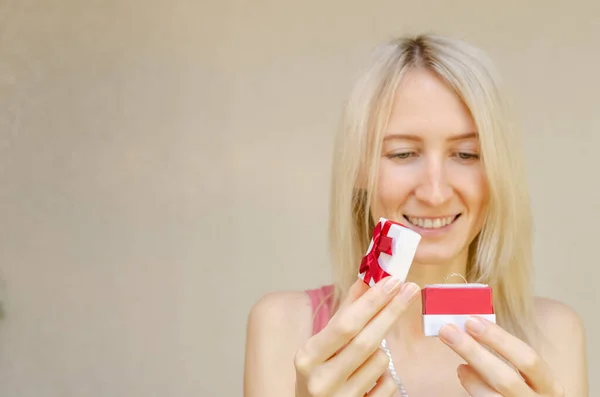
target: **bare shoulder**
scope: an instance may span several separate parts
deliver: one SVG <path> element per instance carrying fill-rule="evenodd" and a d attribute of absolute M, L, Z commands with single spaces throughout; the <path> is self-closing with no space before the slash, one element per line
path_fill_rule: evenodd
<path fill-rule="evenodd" d="M 585 330 L 582 317 L 569 305 L 553 299 L 542 297 L 536 297 L 535 302 L 535 309 L 536 319 L 542 334 L 543 342 L 554 345 L 572 341 L 575 337 L 579 343 L 583 343 L 583 339 L 585 339 Z"/>
<path fill-rule="evenodd" d="M 244 383 L 244 395 L 248 397 L 259 396 L 294 396 L 295 372 L 293 365 L 295 353 L 312 334 L 312 307 L 308 295 L 303 291 L 282 291 L 270 293 L 262 297 L 253 305 L 248 316 L 246 338 L 246 349 Z"/>
<path fill-rule="evenodd" d="M 251 309 L 248 318 L 248 326 L 249 330 L 259 331 L 274 334 L 284 333 L 287 339 L 294 336 L 300 339 L 305 339 L 309 337 L 312 330 L 312 309 L 309 297 L 304 291 L 281 291 L 267 294 L 260 298 Z"/>
<path fill-rule="evenodd" d="M 555 322 L 560 323 L 567 321 L 569 326 L 583 327 L 583 322 L 581 317 L 573 308 L 562 302 L 552 299 L 544 297 L 535 297 L 535 304 L 536 316 L 541 323 L 550 324 Z"/>
<path fill-rule="evenodd" d="M 536 319 L 541 333 L 540 354 L 550 366 L 565 388 L 566 395 L 573 396 L 588 396 L 588 388 L 586 348 L 586 333 L 582 317 L 569 305 L 553 299 L 541 297 L 536 297 L 535 302 Z"/>

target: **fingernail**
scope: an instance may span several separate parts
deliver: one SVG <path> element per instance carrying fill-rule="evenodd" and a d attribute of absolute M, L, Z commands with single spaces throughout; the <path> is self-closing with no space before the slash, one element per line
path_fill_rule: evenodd
<path fill-rule="evenodd" d="M 440 328 L 438 335 L 442 340 L 451 345 L 456 343 L 459 341 L 460 335 L 458 329 L 450 325 L 446 324 Z"/>
<path fill-rule="evenodd" d="M 384 283 L 383 288 L 386 293 L 390 294 L 397 291 L 399 286 L 402 284 L 400 280 L 393 277 L 389 277 Z"/>
<path fill-rule="evenodd" d="M 401 294 L 403 299 L 410 303 L 416 299 L 418 295 L 419 287 L 414 283 L 408 282 L 410 283 L 405 283 L 402 289 Z"/>
<path fill-rule="evenodd" d="M 476 334 L 479 334 L 483 332 L 485 328 L 485 325 L 482 320 L 476 317 L 469 317 L 465 324 L 465 327 L 470 331 Z"/>

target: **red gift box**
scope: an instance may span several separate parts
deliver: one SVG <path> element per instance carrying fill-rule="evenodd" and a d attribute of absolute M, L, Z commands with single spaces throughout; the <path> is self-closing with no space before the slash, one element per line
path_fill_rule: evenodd
<path fill-rule="evenodd" d="M 440 328 L 445 324 L 454 324 L 464 330 L 465 323 L 470 316 L 479 316 L 495 323 L 496 319 L 493 306 L 492 288 L 486 284 L 468 283 L 466 284 L 437 284 L 425 286 L 421 291 L 422 301 L 422 313 L 424 334 L 427 336 L 437 336 Z"/>

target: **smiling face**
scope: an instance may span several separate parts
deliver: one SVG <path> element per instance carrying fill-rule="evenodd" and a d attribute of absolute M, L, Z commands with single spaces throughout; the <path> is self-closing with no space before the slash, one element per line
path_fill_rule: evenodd
<path fill-rule="evenodd" d="M 482 229 L 488 200 L 488 188 L 482 164 L 476 126 L 469 111 L 452 89 L 432 72 L 422 69 L 413 69 L 406 74 L 396 93 L 388 125 L 385 131 L 378 176 L 378 190 L 372 208 L 373 220 L 383 217 L 400 222 L 421 234 L 422 238 L 414 262 L 424 264 L 446 264 L 457 261 L 466 261 L 470 244 Z"/>

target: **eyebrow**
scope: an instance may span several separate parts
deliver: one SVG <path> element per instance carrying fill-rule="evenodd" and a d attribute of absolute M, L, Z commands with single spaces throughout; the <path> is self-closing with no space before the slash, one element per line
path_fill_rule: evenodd
<path fill-rule="evenodd" d="M 403 140 L 420 141 L 423 139 L 419 136 L 410 134 L 391 134 L 384 137 L 384 141 L 393 140 Z M 468 132 L 466 133 L 460 134 L 452 136 L 447 140 L 451 141 L 455 141 L 471 139 L 479 137 L 477 132 Z"/>

